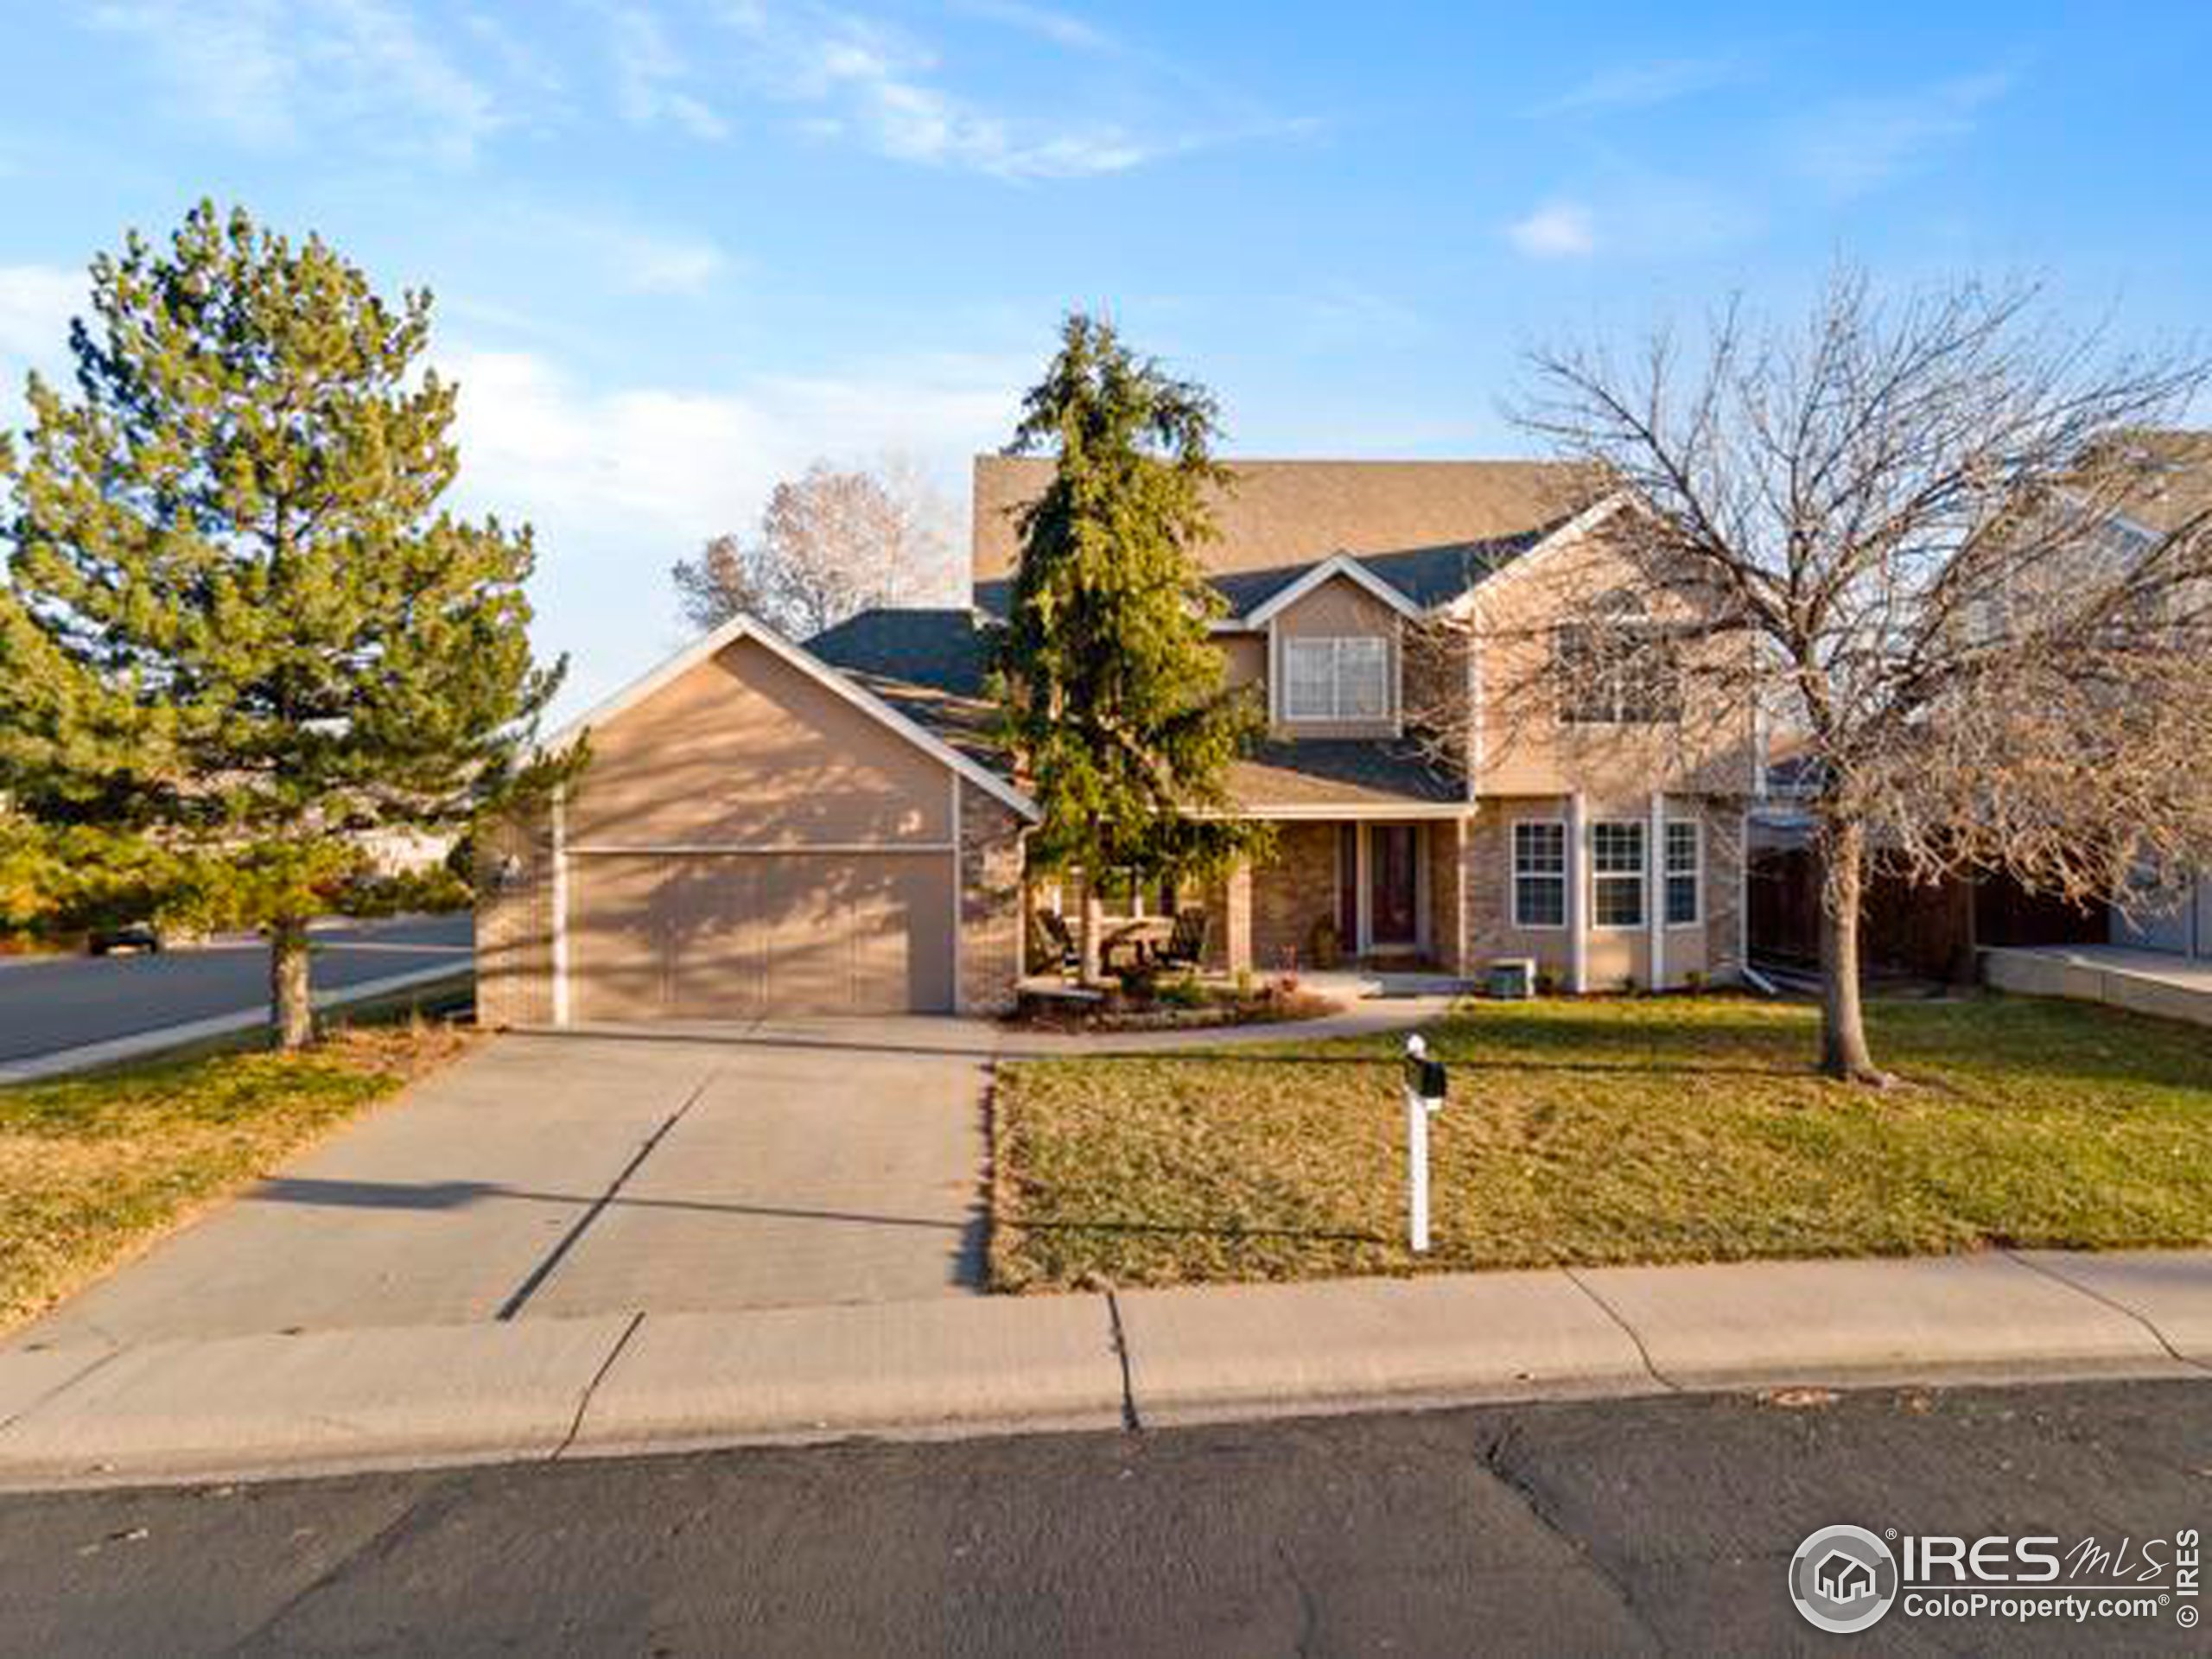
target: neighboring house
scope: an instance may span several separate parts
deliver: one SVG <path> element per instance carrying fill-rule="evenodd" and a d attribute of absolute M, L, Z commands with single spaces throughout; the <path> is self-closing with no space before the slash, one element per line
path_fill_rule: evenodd
<path fill-rule="evenodd" d="M 1231 682 L 1265 701 L 1267 737 L 1230 778 L 1240 813 L 1275 825 L 1274 855 L 1196 893 L 1163 894 L 1102 880 L 1101 899 L 1118 916 L 1204 903 L 1214 967 L 1272 970 L 1309 963 L 1324 927 L 1354 957 L 1473 977 L 1497 959 L 1529 958 L 1560 989 L 1682 985 L 1733 978 L 1744 963 L 1743 823 L 1758 773 L 1749 711 L 1683 735 L 1678 691 L 1580 671 L 1588 639 L 1608 631 L 1665 629 L 1681 597 L 1642 594 L 1614 537 L 1633 532 L 1633 514 L 1577 485 L 1585 475 L 1545 462 L 1240 462 L 1203 562 L 1231 613 L 1215 628 Z M 1013 515 L 1050 477 L 1049 461 L 981 457 L 975 475 L 972 609 L 867 612 L 798 648 L 743 620 L 721 630 L 583 719 L 594 756 L 574 798 L 544 821 L 490 839 L 480 923 L 480 1013 L 493 1025 L 899 1009 L 986 1012 L 1009 1005 L 1021 969 L 1026 904 L 1060 893 L 1058 880 L 1026 879 L 1020 839 L 1036 810 L 990 743 L 984 664 L 1018 555 Z M 1497 623 L 1483 637 L 1515 641 L 1434 660 L 1434 618 L 1472 607 Z M 1414 718 L 1458 696 L 1473 712 L 1451 748 L 1415 740 Z"/>
<path fill-rule="evenodd" d="M 2212 962 L 2212 875 L 2162 883 L 2146 868 L 2143 884 L 2165 889 L 2139 904 L 2075 904 L 2027 890 L 2006 874 L 1959 877 L 1917 887 L 1876 871 L 1867 881 L 1861 952 L 1868 967 L 1964 982 L 1978 978 L 1980 949 L 2113 944 Z M 1817 960 L 1821 878 L 1806 805 L 1818 789 L 1815 771 L 1777 745 L 1770 760 L 1767 789 L 1753 814 L 1750 847 L 1750 947 L 1753 961 L 1783 968 L 1808 967 Z M 2131 562 L 2212 512 L 2212 432 L 2152 431 L 2135 435 L 2159 463 L 2156 481 L 2127 503 L 2127 510 L 2087 528 L 2080 556 L 2106 570 Z M 2207 763 L 2202 784 L 2212 789 L 2212 763 Z"/>
<path fill-rule="evenodd" d="M 2212 432 L 2171 430 L 2142 433 L 2138 438 L 2160 463 L 2158 481 L 2131 500 L 2108 529 L 2110 540 L 2124 552 L 2139 553 L 2212 514 Z M 2110 942 L 2212 962 L 2212 874 L 2200 873 L 2180 884 L 2180 891 L 2160 893 L 2157 907 L 2115 907 L 2111 918 Z M 2212 790 L 2212 757 L 2208 757 L 2198 779 L 2202 786 Z"/>

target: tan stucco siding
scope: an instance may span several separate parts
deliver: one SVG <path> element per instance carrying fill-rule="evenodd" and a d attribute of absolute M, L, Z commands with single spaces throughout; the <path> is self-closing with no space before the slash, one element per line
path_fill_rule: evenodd
<path fill-rule="evenodd" d="M 945 764 L 754 641 L 741 639 L 590 733 L 592 760 L 569 807 L 569 841 L 573 847 L 855 844 L 950 841 L 950 798 Z"/>
<path fill-rule="evenodd" d="M 1334 738 L 1386 736 L 1394 734 L 1402 695 L 1400 684 L 1400 618 L 1390 607 L 1347 578 L 1336 575 L 1276 614 L 1271 621 L 1273 669 L 1280 675 L 1284 640 L 1300 638 L 1380 638 L 1387 643 L 1391 702 L 1390 716 L 1376 721 L 1289 721 L 1279 699 L 1270 712 L 1274 734 L 1285 737 Z"/>
<path fill-rule="evenodd" d="M 1747 793 L 1756 785 L 1751 709 L 1739 684 L 1724 683 L 1724 664 L 1747 648 L 1741 641 L 1685 644 L 1684 706 L 1681 721 L 1655 724 L 1583 724 L 1558 719 L 1561 688 L 1553 665 L 1554 629 L 1590 613 L 1593 600 L 1624 589 L 1641 597 L 1654 623 L 1681 625 L 1698 621 L 1704 613 L 1694 596 L 1656 588 L 1645 570 L 1602 533 L 1560 548 L 1522 567 L 1512 567 L 1476 592 L 1472 602 L 1477 710 L 1472 736 L 1478 792 L 1509 797 L 1580 790 L 1594 794 L 1626 793 L 1658 786 L 1688 792 Z"/>
<path fill-rule="evenodd" d="M 1250 686 L 1264 696 L 1267 684 L 1268 639 L 1264 632 L 1240 633 L 1222 633 L 1212 636 L 1224 660 L 1224 686 L 1231 690 Z"/>

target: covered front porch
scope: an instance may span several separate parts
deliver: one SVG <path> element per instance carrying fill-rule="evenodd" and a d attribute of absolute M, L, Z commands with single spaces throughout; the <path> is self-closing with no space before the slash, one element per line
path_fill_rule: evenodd
<path fill-rule="evenodd" d="M 1461 973 L 1463 823 L 1457 810 L 1448 813 L 1274 819 L 1274 845 L 1268 855 L 1237 868 L 1210 887 L 1204 901 L 1217 925 L 1209 929 L 1205 965 L 1221 972 L 1326 972 L 1358 966 L 1378 969 L 1425 970 L 1456 976 Z"/>

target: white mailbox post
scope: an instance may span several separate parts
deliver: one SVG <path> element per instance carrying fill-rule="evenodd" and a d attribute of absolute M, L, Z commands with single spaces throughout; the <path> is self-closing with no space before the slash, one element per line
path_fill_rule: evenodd
<path fill-rule="evenodd" d="M 1427 1139 L 1429 1117 L 1441 1110 L 1447 1087 L 1443 1064 L 1427 1058 L 1424 1039 L 1416 1033 L 1407 1039 L 1404 1094 L 1407 1111 L 1409 1206 L 1409 1246 L 1414 1254 L 1427 1253 L 1430 1244 Z"/>

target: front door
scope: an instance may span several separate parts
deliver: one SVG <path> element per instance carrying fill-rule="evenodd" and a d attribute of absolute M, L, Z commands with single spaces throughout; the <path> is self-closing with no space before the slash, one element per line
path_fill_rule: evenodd
<path fill-rule="evenodd" d="M 1376 948 L 1411 948 L 1418 943 L 1416 857 L 1416 826 L 1407 824 L 1374 824 L 1369 828 L 1370 942 Z"/>

